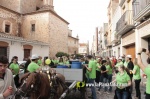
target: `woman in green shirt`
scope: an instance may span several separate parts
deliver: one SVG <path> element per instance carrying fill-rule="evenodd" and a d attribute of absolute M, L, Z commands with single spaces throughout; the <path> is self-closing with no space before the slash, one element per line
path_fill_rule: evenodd
<path fill-rule="evenodd" d="M 124 66 L 122 65 L 118 67 L 118 71 L 119 71 L 116 76 L 116 80 L 115 80 L 117 83 L 117 88 L 115 94 L 116 92 L 117 99 L 128 99 L 130 97 L 129 86 L 131 86 L 131 81 L 129 76 L 126 71 Z"/>
<path fill-rule="evenodd" d="M 145 66 L 142 61 L 141 57 L 141 53 L 144 52 L 145 52 L 143 49 L 144 48 L 139 48 L 138 53 L 138 65 L 147 76 L 146 90 L 146 95 L 145 99 L 150 99 L 150 49 L 148 50 L 146 50 L 146 54 L 148 55 L 147 61 L 148 65 L 149 66 Z"/>
<path fill-rule="evenodd" d="M 107 58 L 107 63 L 106 67 L 108 76 L 108 81 L 109 83 L 112 82 L 112 66 L 111 62 L 109 58 Z M 112 89 L 112 86 L 109 86 L 109 90 L 111 93 Z"/>
<path fill-rule="evenodd" d="M 134 61 L 133 64 L 134 62 L 134 67 L 132 72 L 133 74 L 133 78 L 135 82 L 136 95 L 136 99 L 141 99 L 140 85 L 141 79 L 140 73 L 140 69 L 137 63 L 137 59 L 136 57 Z"/>
<path fill-rule="evenodd" d="M 20 86 L 19 81 L 19 71 L 20 69 L 18 64 L 17 63 L 17 59 L 13 58 L 12 61 L 14 63 L 11 63 L 9 68 L 10 68 L 13 74 L 14 75 L 15 75 L 14 79 L 16 87 L 18 88 Z"/>
<path fill-rule="evenodd" d="M 60 65 L 64 65 L 64 62 L 62 56 L 59 60 L 58 64 Z"/>

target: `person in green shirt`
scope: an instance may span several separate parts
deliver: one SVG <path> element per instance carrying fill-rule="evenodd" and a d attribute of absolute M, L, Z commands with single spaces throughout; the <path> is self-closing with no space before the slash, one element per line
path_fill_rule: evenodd
<path fill-rule="evenodd" d="M 36 55 L 32 55 L 31 59 L 32 61 L 29 65 L 27 69 L 29 72 L 37 72 L 35 71 L 41 67 L 37 64 L 39 57 Z"/>
<path fill-rule="evenodd" d="M 9 67 L 11 70 L 13 74 L 14 75 L 15 75 L 14 79 L 16 87 L 18 88 L 20 86 L 19 81 L 19 70 L 20 70 L 19 66 L 17 62 L 17 59 L 13 58 L 12 61 L 12 62 Z"/>
<path fill-rule="evenodd" d="M 64 62 L 62 56 L 59 60 L 58 64 L 60 65 L 64 65 Z"/>
<path fill-rule="evenodd" d="M 95 82 L 98 83 L 100 82 L 100 77 L 101 73 L 100 70 L 101 66 L 101 62 L 102 58 L 98 58 L 97 62 L 96 63 L 96 77 Z"/>
<path fill-rule="evenodd" d="M 116 79 L 112 82 L 116 81 L 117 86 L 117 90 L 116 88 L 115 92 L 117 99 L 129 99 L 129 98 L 131 95 L 129 91 L 129 87 L 131 86 L 131 81 L 129 76 L 126 71 L 124 66 L 122 65 L 118 67 L 118 71 L 119 71 L 116 76 Z"/>
<path fill-rule="evenodd" d="M 110 60 L 108 59 L 110 58 L 107 58 L 107 62 L 106 66 L 108 77 L 108 83 L 112 82 L 112 65 Z M 109 90 L 111 93 L 112 89 L 112 86 L 109 86 Z"/>
<path fill-rule="evenodd" d="M 94 84 L 94 83 L 96 76 L 96 65 L 94 61 L 92 60 L 92 56 L 90 55 L 87 56 L 89 62 L 87 67 L 87 65 L 85 65 L 85 66 L 88 71 L 89 77 L 88 83 L 93 84 Z M 96 90 L 95 86 L 91 86 L 92 95 L 92 99 L 97 99 L 96 94 Z"/>
<path fill-rule="evenodd" d="M 122 58 L 123 57 L 119 57 L 117 64 L 115 66 L 115 72 L 118 73 L 118 67 L 122 65 L 123 65 Z"/>
<path fill-rule="evenodd" d="M 42 58 L 43 57 L 39 56 L 38 65 L 41 66 L 42 66 Z"/>
<path fill-rule="evenodd" d="M 139 48 L 138 53 L 138 59 L 137 57 L 138 61 L 138 65 L 140 68 L 147 76 L 146 90 L 146 95 L 145 99 L 150 99 L 150 51 L 149 50 L 145 50 L 147 51 L 144 53 L 146 53 L 148 57 L 147 60 L 148 66 L 145 66 L 142 61 L 141 55 L 144 51 L 143 52 L 143 48 Z"/>
<path fill-rule="evenodd" d="M 135 82 L 136 96 L 135 98 L 137 99 L 141 99 L 140 85 L 141 79 L 140 73 L 140 69 L 137 63 L 137 58 L 135 58 L 133 62 L 134 63 L 134 67 L 132 72 L 133 74 L 133 78 Z"/>

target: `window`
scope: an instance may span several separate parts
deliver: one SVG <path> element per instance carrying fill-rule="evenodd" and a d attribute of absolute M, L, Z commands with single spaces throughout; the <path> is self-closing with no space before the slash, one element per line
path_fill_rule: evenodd
<path fill-rule="evenodd" d="M 41 8 L 37 7 L 36 6 L 36 10 L 39 10 Z"/>
<path fill-rule="evenodd" d="M 31 31 L 34 32 L 35 32 L 35 24 L 31 24 Z"/>
<path fill-rule="evenodd" d="M 0 47 L 0 56 L 7 56 L 7 47 Z"/>
<path fill-rule="evenodd" d="M 10 33 L 10 25 L 6 24 L 5 25 L 5 31 L 6 33 Z"/>

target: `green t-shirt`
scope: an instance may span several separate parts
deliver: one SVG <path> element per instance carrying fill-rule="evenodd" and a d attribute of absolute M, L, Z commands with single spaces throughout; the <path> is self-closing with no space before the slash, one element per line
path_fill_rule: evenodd
<path fill-rule="evenodd" d="M 34 62 L 31 62 L 28 67 L 27 70 L 30 72 L 35 72 L 40 66 Z"/>
<path fill-rule="evenodd" d="M 60 65 L 64 65 L 64 63 L 62 62 L 57 63 Z"/>
<path fill-rule="evenodd" d="M 65 64 L 68 64 L 66 65 L 70 64 L 69 61 L 66 61 Z"/>
<path fill-rule="evenodd" d="M 88 68 L 92 68 L 92 71 L 89 71 L 89 78 L 94 79 L 96 78 L 96 66 L 97 68 L 95 61 L 90 60 L 88 66 Z"/>
<path fill-rule="evenodd" d="M 102 70 L 101 69 L 97 67 L 102 65 L 98 63 L 96 65 L 96 70 L 98 71 Z"/>
<path fill-rule="evenodd" d="M 111 69 L 110 65 L 106 65 L 106 69 L 108 70 L 107 74 L 112 74 L 112 67 Z"/>
<path fill-rule="evenodd" d="M 121 75 L 119 71 L 119 73 L 117 73 L 116 77 L 117 87 L 121 89 L 120 86 L 124 84 L 125 85 L 127 85 L 129 80 L 130 80 L 130 78 L 126 71 L 125 70 L 123 75 Z"/>
<path fill-rule="evenodd" d="M 14 71 L 14 75 L 20 74 L 19 73 L 19 65 L 17 64 L 11 63 L 10 68 L 11 69 Z"/>
<path fill-rule="evenodd" d="M 39 66 L 42 65 L 42 60 L 38 60 L 38 64 Z"/>
<path fill-rule="evenodd" d="M 134 79 L 138 80 L 141 79 L 140 73 L 140 69 L 139 66 L 135 65 L 134 66 L 133 70 L 137 71 L 136 72 L 133 76 L 133 80 Z"/>
<path fill-rule="evenodd" d="M 129 63 L 125 61 L 124 64 L 124 65 L 127 69 L 128 64 Z"/>
<path fill-rule="evenodd" d="M 124 65 L 123 64 L 122 60 L 121 62 L 119 62 L 114 66 L 118 68 L 120 65 Z"/>
<path fill-rule="evenodd" d="M 144 72 L 147 76 L 146 91 L 147 92 L 145 93 L 150 94 L 150 64 L 149 66 L 145 68 Z"/>

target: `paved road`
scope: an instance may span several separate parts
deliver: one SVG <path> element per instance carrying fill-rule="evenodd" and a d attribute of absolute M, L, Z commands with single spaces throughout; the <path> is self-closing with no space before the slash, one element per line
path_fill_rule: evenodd
<path fill-rule="evenodd" d="M 114 95 L 115 86 L 114 88 L 113 86 L 113 91 L 109 94 L 104 93 L 102 88 L 101 92 L 100 90 L 101 94 L 100 93 L 99 94 L 97 90 L 97 99 L 113 99 Z M 64 99 L 82 99 L 79 91 L 74 91 L 70 92 L 70 94 Z M 145 99 L 145 94 L 144 96 L 145 89 L 146 89 L 144 84 L 142 83 L 145 82 L 145 79 L 142 79 L 141 86 L 140 85 L 141 93 L 141 99 Z M 91 92 L 90 88 L 86 88 L 86 99 L 91 99 L 89 98 L 87 97 L 90 96 L 91 96 Z M 135 90 L 134 81 L 133 84 L 133 88 L 132 99 L 136 99 L 134 98 L 136 94 L 135 95 Z M 98 91 L 98 88 L 97 89 Z"/>

